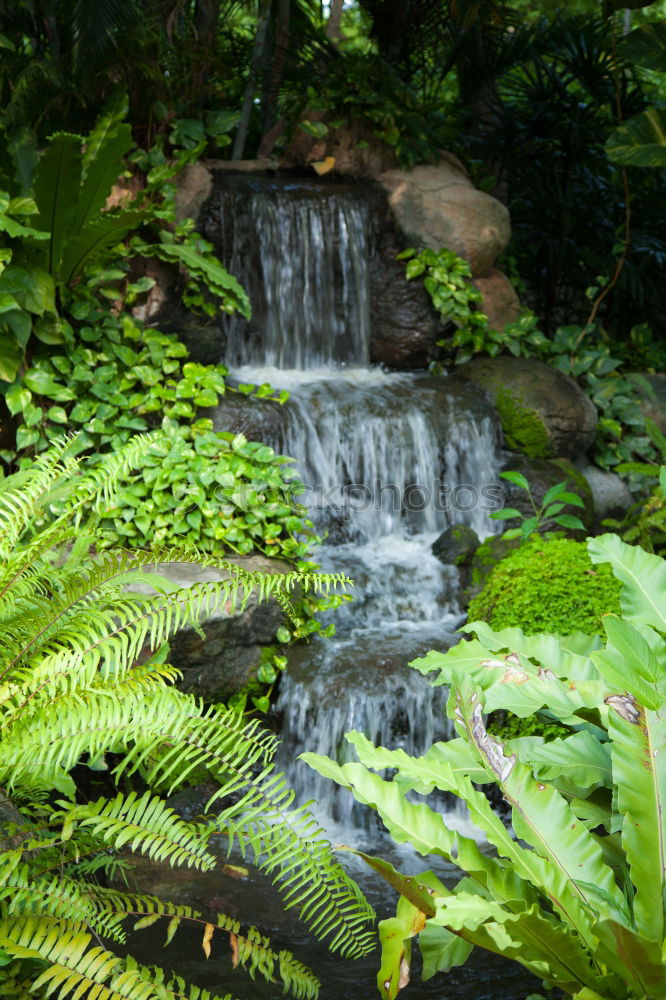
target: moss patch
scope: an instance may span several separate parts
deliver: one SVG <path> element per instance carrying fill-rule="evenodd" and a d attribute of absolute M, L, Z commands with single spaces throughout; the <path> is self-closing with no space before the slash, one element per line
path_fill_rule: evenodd
<path fill-rule="evenodd" d="M 506 388 L 498 390 L 495 402 L 507 445 L 510 449 L 526 455 L 531 458 L 551 458 L 554 453 L 546 428 L 537 411 L 523 404 L 515 394 Z"/>
<path fill-rule="evenodd" d="M 534 539 L 501 561 L 492 571 L 483 590 L 469 605 L 469 621 L 484 620 L 497 630 L 507 627 L 520 627 L 526 634 L 551 633 L 558 635 L 568 635 L 578 631 L 588 634 L 603 634 L 602 615 L 611 612 L 620 614 L 620 585 L 606 564 L 592 565 L 585 543 L 569 539 L 559 539 L 547 542 L 542 539 Z"/>

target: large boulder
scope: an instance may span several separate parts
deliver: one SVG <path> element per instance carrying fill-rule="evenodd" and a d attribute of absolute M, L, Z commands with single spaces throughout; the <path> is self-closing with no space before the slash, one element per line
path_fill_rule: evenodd
<path fill-rule="evenodd" d="M 432 543 L 432 552 L 440 561 L 446 565 L 464 566 L 471 562 L 473 556 L 480 544 L 479 538 L 473 528 L 464 524 L 452 524 Z"/>
<path fill-rule="evenodd" d="M 488 318 L 490 326 L 494 329 L 501 329 L 518 318 L 521 312 L 520 300 L 514 287 L 506 276 L 494 267 L 487 275 L 475 278 L 473 283 L 482 295 L 481 308 Z"/>
<path fill-rule="evenodd" d="M 439 318 L 421 281 L 407 281 L 405 277 L 405 263 L 396 259 L 404 244 L 398 235 L 383 197 L 375 200 L 375 210 L 380 230 L 377 248 L 370 265 L 371 334 L 370 347 L 370 361 L 400 370 L 424 369 L 435 355 L 437 337 L 441 330 Z"/>
<path fill-rule="evenodd" d="M 582 468 L 581 473 L 589 485 L 593 496 L 598 522 L 606 518 L 623 519 L 634 501 L 626 484 L 617 473 L 606 471 L 590 465 Z"/>
<path fill-rule="evenodd" d="M 508 245 L 511 233 L 508 209 L 496 199 L 476 189 L 460 164 L 454 157 L 446 157 L 437 164 L 417 166 L 407 171 L 395 169 L 386 171 L 379 175 L 378 180 L 386 192 L 396 221 L 410 245 L 438 250 L 445 247 L 454 251 L 468 260 L 475 277 L 489 275 L 497 257 Z"/>
<path fill-rule="evenodd" d="M 484 390 L 497 410 L 508 449 L 533 457 L 545 459 L 559 457 L 574 459 L 584 454 L 594 441 L 597 423 L 597 412 L 592 402 L 573 380 L 558 370 L 538 360 L 500 356 L 495 358 L 477 357 L 455 369 L 456 375 Z"/>
<path fill-rule="evenodd" d="M 184 691 L 194 693 L 211 702 L 224 701 L 254 680 L 261 661 L 263 647 L 274 642 L 277 630 L 284 621 L 284 613 L 275 600 L 260 602 L 253 592 L 243 610 L 219 603 L 197 628 L 184 628 L 170 641 L 170 662 L 183 671 L 183 678 L 178 686 Z M 209 583 L 228 579 L 228 573 L 212 567 L 204 569 L 193 564 L 174 563 L 159 566 L 159 572 L 177 588 L 185 588 L 197 583 Z M 290 567 L 286 563 L 256 555 L 245 557 L 235 557 L 229 561 L 251 572 L 259 571 L 270 574 L 290 572 Z M 148 584 L 133 588 L 140 592 L 152 592 Z"/>
<path fill-rule="evenodd" d="M 212 417 L 215 431 L 243 434 L 249 441 L 266 442 L 274 442 L 279 439 L 285 413 L 284 409 L 280 404 L 267 399 L 250 398 L 240 393 L 228 390 L 215 407 L 206 412 Z"/>

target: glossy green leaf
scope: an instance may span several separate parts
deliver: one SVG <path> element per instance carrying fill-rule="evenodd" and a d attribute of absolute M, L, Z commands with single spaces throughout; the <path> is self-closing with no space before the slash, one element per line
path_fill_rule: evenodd
<path fill-rule="evenodd" d="M 666 22 L 662 21 L 644 23 L 632 31 L 621 42 L 624 57 L 631 63 L 656 72 L 666 72 Z"/>
<path fill-rule="evenodd" d="M 16 341 L 14 334 L 0 323 L 0 379 L 9 382 L 13 382 L 15 378 L 22 359 L 22 353 Z"/>
<path fill-rule="evenodd" d="M 419 945 L 423 959 L 422 977 L 425 982 L 439 972 L 447 973 L 453 968 L 464 964 L 473 950 L 474 945 L 459 935 L 429 921 L 419 936 Z"/>
<path fill-rule="evenodd" d="M 84 170 L 78 200 L 78 209 L 71 236 L 80 235 L 86 226 L 90 225 L 104 207 L 107 199 L 122 169 L 121 161 L 132 145 L 131 129 L 128 124 L 120 124 L 110 128 L 103 136 L 98 132 L 98 141 L 87 149 L 84 161 Z"/>
<path fill-rule="evenodd" d="M 61 132 L 52 137 L 39 162 L 35 179 L 35 198 L 39 211 L 34 220 L 35 226 L 51 234 L 46 253 L 46 270 L 53 276 L 59 271 L 63 249 L 77 212 L 81 176 L 82 138 L 77 135 Z"/>
<path fill-rule="evenodd" d="M 500 473 L 500 477 L 529 492 L 529 484 L 525 476 L 521 473 L 509 470 Z"/>
<path fill-rule="evenodd" d="M 651 711 L 626 699 L 615 699 L 609 709 L 609 733 L 612 743 L 613 770 L 617 787 L 617 806 L 624 818 L 622 826 L 622 845 L 625 850 L 635 890 L 634 913 L 638 931 L 649 939 L 661 941 L 664 936 L 664 899 L 666 895 L 666 723 L 662 711 Z"/>
<path fill-rule="evenodd" d="M 627 120 L 612 133 L 606 144 L 606 150 L 610 159 L 617 163 L 627 166 L 659 167 L 666 165 L 666 109 L 653 107 Z"/>
<path fill-rule="evenodd" d="M 641 547 L 629 545 L 613 534 L 604 534 L 588 541 L 588 550 L 593 563 L 609 562 L 615 576 L 624 584 L 621 595 L 621 604 L 624 616 L 629 622 L 642 623 L 666 633 L 666 563 L 658 556 L 646 553 Z"/>

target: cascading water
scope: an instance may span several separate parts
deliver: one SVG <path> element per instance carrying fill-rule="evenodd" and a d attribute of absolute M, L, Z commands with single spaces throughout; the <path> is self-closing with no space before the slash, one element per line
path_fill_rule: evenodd
<path fill-rule="evenodd" d="M 231 272 L 240 278 L 251 299 L 253 318 L 249 324 L 240 317 L 229 319 L 224 362 L 233 367 L 248 363 L 298 369 L 331 363 L 362 364 L 368 363 L 369 315 L 367 268 L 372 227 L 369 206 L 361 195 L 333 196 L 317 200 L 317 211 L 312 211 L 311 189 L 293 182 L 251 178 L 234 178 L 210 211 L 209 221 L 218 236 L 221 254 Z"/>
<path fill-rule="evenodd" d="M 345 759 L 344 733 L 356 727 L 375 741 L 417 752 L 450 733 L 438 698 L 422 676 L 407 667 L 409 660 L 432 648 L 447 649 L 460 614 L 458 570 L 443 566 L 431 553 L 431 542 L 452 522 L 469 524 L 483 537 L 492 529 L 487 512 L 497 506 L 490 488 L 496 480 L 497 428 L 489 406 L 472 390 L 456 380 L 419 373 L 388 373 L 368 365 L 371 310 L 369 272 L 375 241 L 371 212 L 362 188 L 244 177 L 239 183 L 223 180 L 208 210 L 209 226 L 216 228 L 220 253 L 249 293 L 254 310 L 251 324 L 232 316 L 227 322 L 225 359 L 240 382 L 272 383 L 291 392 L 269 444 L 290 457 L 307 488 L 305 499 L 316 527 L 328 537 L 316 556 L 324 570 L 345 572 L 355 580 L 354 601 L 335 613 L 336 639 L 314 641 L 292 655 L 277 707 L 283 718 L 283 763 L 301 796 L 316 799 L 326 819 L 363 827 L 366 813 L 352 808 L 351 798 L 292 760 L 305 748 Z M 217 424 L 224 429 L 224 409 Z"/>
<path fill-rule="evenodd" d="M 283 765 L 301 798 L 318 800 L 320 817 L 334 838 L 373 848 L 378 832 L 368 824 L 369 810 L 358 810 L 347 793 L 338 797 L 333 786 L 293 759 L 306 748 L 344 760 L 349 755 L 344 732 L 362 729 L 372 741 L 417 754 L 448 732 L 442 715 L 442 689 L 434 690 L 407 663 L 429 649 L 446 649 L 460 615 L 458 571 L 435 560 L 430 547 L 439 532 L 454 521 L 470 524 L 482 537 L 491 531 L 486 509 L 499 505 L 489 490 L 495 481 L 497 429 L 486 404 L 454 379 L 376 370 L 367 365 L 369 332 L 368 266 L 373 250 L 372 223 L 359 189 L 244 179 L 227 183 L 209 208 L 210 238 L 224 229 L 223 258 L 250 292 L 254 309 L 253 327 L 231 318 L 225 360 L 231 357 L 240 381 L 269 382 L 292 393 L 281 411 L 281 425 L 262 437 L 280 452 L 295 457 L 313 520 L 329 536 L 316 555 L 324 569 L 345 571 L 356 580 L 355 601 L 336 614 L 337 636 L 293 649 L 278 703 L 283 719 Z M 262 933 L 270 934 L 273 947 L 293 949 L 322 979 L 320 1000 L 357 1000 L 376 996 L 377 953 L 353 964 L 331 955 L 306 932 L 268 884 L 251 869 L 243 882 L 218 870 L 198 876 L 193 898 L 206 909 L 220 907 L 245 923 L 255 922 L 260 899 Z M 411 1000 L 515 1000 L 534 990 L 537 983 L 494 955 L 409 988 Z M 217 994 L 238 989 L 232 970 L 223 962 L 200 961 L 200 933 L 183 931 L 169 955 L 177 971 Z M 351 855 L 346 862 L 381 918 L 389 915 L 395 901 L 383 882 Z M 379 853 L 405 871 L 419 871 L 431 865 L 384 841 Z M 154 928 L 144 932 L 132 948 L 151 962 L 161 953 L 162 935 L 149 940 Z M 252 1000 L 278 1000 L 277 986 L 254 982 Z M 448 826 L 465 825 L 464 818 L 442 804 Z M 437 871 L 448 882 L 456 878 L 452 865 Z M 216 420 L 223 430 L 228 412 L 222 406 Z"/>

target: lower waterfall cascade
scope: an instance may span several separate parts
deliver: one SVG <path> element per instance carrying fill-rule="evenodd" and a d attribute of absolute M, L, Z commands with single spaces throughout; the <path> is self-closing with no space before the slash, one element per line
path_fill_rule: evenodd
<path fill-rule="evenodd" d="M 336 638 L 316 639 L 292 652 L 276 706 L 283 723 L 281 762 L 302 799 L 315 798 L 323 820 L 367 831 L 367 817 L 351 803 L 349 794 L 318 778 L 294 758 L 306 748 L 345 760 L 344 732 L 359 728 L 375 741 L 417 752 L 450 733 L 441 698 L 408 663 L 428 649 L 447 649 L 462 615 L 458 569 L 440 564 L 431 551 L 432 542 L 451 523 L 471 525 L 482 539 L 493 531 L 488 512 L 497 508 L 498 429 L 493 410 L 477 392 L 455 379 L 418 372 L 389 372 L 368 364 L 371 299 L 369 277 L 375 239 L 372 217 L 360 186 L 242 177 L 237 188 L 226 178 L 211 201 L 206 218 L 218 221 L 226 261 L 251 296 L 254 320 L 247 326 L 234 317 L 224 321 L 231 374 L 239 383 L 267 383 L 291 393 L 265 443 L 294 460 L 294 470 L 307 489 L 302 499 L 317 530 L 326 537 L 315 556 L 323 571 L 343 572 L 354 580 L 353 600 L 333 615 Z M 225 430 L 223 407 L 215 424 Z"/>
<path fill-rule="evenodd" d="M 443 710 L 445 690 L 432 687 L 408 662 L 429 650 L 449 648 L 462 616 L 459 571 L 436 560 L 430 545 L 450 523 L 470 524 L 482 539 L 493 531 L 488 512 L 498 507 L 499 434 L 494 414 L 483 398 L 455 379 L 414 372 L 387 372 L 368 364 L 368 270 L 373 250 L 372 222 L 358 188 L 254 178 L 248 199 L 246 178 L 236 192 L 230 178 L 211 211 L 225 221 L 226 237 L 236 249 L 232 270 L 251 295 L 256 329 L 246 330 L 232 317 L 227 328 L 232 374 L 239 382 L 269 383 L 276 389 L 287 388 L 291 395 L 262 439 L 279 454 L 292 456 L 314 527 L 326 537 L 314 555 L 323 570 L 344 572 L 355 580 L 354 600 L 331 615 L 337 634 L 292 647 L 275 710 L 282 721 L 280 764 L 301 802 L 311 801 L 332 842 L 377 852 L 405 873 L 418 872 L 438 860 L 437 873 L 450 884 L 458 880 L 457 868 L 441 859 L 425 859 L 383 837 L 371 810 L 355 805 L 350 794 L 318 776 L 296 757 L 306 749 L 344 761 L 351 756 L 343 734 L 357 728 L 374 742 L 418 754 L 452 732 Z M 237 868 L 225 867 L 189 875 L 182 897 L 175 882 L 170 898 L 225 911 L 245 925 L 256 922 L 259 900 L 261 933 L 269 935 L 273 949 L 288 948 L 320 978 L 319 1000 L 369 1000 L 377 995 L 378 951 L 353 962 L 331 953 L 298 919 L 297 909 L 287 909 L 271 881 L 251 866 L 239 881 Z M 419 954 L 414 948 L 414 976 L 406 994 L 416 1000 L 521 1000 L 539 985 L 518 966 L 488 952 L 443 976 L 419 982 Z M 227 956 L 202 961 L 199 928 L 183 928 L 170 947 L 170 963 L 182 976 L 218 994 L 236 995 L 239 978 Z M 381 919 L 395 913 L 395 893 L 353 853 L 339 855 Z M 131 949 L 151 962 L 163 954 L 163 930 L 156 925 L 133 935 Z M 258 977 L 251 983 L 251 1000 L 279 1000 L 283 989 Z M 448 826 L 470 832 L 466 816 L 444 798 L 439 805 Z M 224 403 L 214 418 L 218 430 L 226 429 Z M 277 302 L 265 329 L 256 319 Z M 335 302 L 334 314 L 315 311 Z"/>

